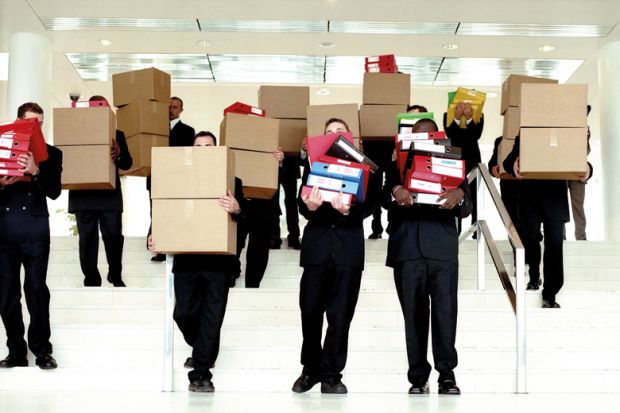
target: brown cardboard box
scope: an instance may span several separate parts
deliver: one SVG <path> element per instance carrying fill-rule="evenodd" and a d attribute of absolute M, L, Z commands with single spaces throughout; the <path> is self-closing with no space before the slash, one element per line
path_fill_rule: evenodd
<path fill-rule="evenodd" d="M 116 119 L 114 114 L 109 107 L 91 107 L 87 108 L 55 108 L 53 111 L 53 131 L 54 145 L 58 146 L 77 145 L 111 145 L 116 133 Z"/>
<path fill-rule="evenodd" d="M 280 119 L 279 138 L 279 146 L 284 153 L 291 154 L 299 154 L 303 140 L 307 134 L 307 119 Z"/>
<path fill-rule="evenodd" d="M 502 86 L 501 114 L 505 113 L 509 106 L 518 107 L 520 106 L 521 96 L 521 85 L 527 83 L 541 84 L 542 83 L 557 84 L 559 81 L 552 79 L 541 78 L 519 75 L 510 75 L 504 82 Z"/>
<path fill-rule="evenodd" d="M 75 189 L 79 190 L 88 189 L 115 189 L 116 185 L 116 167 L 110 157 L 110 146 L 106 145 L 74 145 L 70 146 L 61 146 L 57 147 L 63 152 L 63 169 L 61 179 L 62 189 Z"/>
<path fill-rule="evenodd" d="M 503 138 L 500 142 L 498 147 L 498 151 L 497 162 L 498 162 L 500 175 L 502 179 L 507 178 L 514 178 L 508 175 L 503 166 L 503 162 L 513 149 L 515 141 L 514 139 L 509 139 Z M 519 133 L 517 130 L 517 134 Z"/>
<path fill-rule="evenodd" d="M 232 151 L 225 147 L 177 147 L 153 148 L 151 174 L 152 180 L 151 195 L 152 199 L 178 199 L 219 198 L 226 194 L 229 189 L 234 192 L 235 163 Z"/>
<path fill-rule="evenodd" d="M 112 76 L 113 88 L 113 103 L 115 107 L 120 107 L 130 103 L 145 100 L 153 100 L 165 103 L 168 103 L 171 96 L 171 78 L 169 74 L 154 68 L 119 73 Z"/>
<path fill-rule="evenodd" d="M 529 127 L 560 128 L 570 127 L 581 128 L 587 127 L 587 84 L 564 84 L 560 85 L 550 84 L 522 84 L 521 89 L 521 109 L 520 124 L 521 128 Z"/>
<path fill-rule="evenodd" d="M 503 133 L 503 138 L 507 140 L 514 140 L 519 133 L 520 123 L 520 107 L 509 107 L 504 114 Z"/>
<path fill-rule="evenodd" d="M 272 118 L 301 119 L 306 119 L 306 108 L 309 104 L 309 87 L 299 86 L 263 86 L 259 87 L 258 96 L 258 106 L 266 111 L 266 115 Z"/>
<path fill-rule="evenodd" d="M 325 126 L 325 122 L 332 118 L 339 118 L 346 121 L 354 137 L 359 138 L 360 134 L 359 121 L 358 104 L 335 104 L 333 105 L 311 105 L 307 107 L 307 120 L 308 136 L 313 136 L 324 135 Z"/>
<path fill-rule="evenodd" d="M 520 137 L 520 172 L 525 178 L 534 179 L 564 179 L 575 180 L 584 175 L 588 169 L 587 162 L 587 128 L 521 128 Z"/>
<path fill-rule="evenodd" d="M 117 128 L 125 133 L 125 137 L 130 137 L 139 133 L 167 136 L 169 135 L 170 125 L 169 119 L 168 102 L 161 102 L 144 100 L 142 101 L 130 103 L 118 109 L 116 113 L 117 117 Z"/>
<path fill-rule="evenodd" d="M 396 114 L 406 112 L 407 105 L 361 105 L 359 114 L 360 120 L 361 135 L 364 140 L 385 140 L 394 141 L 394 137 L 398 132 Z"/>
<path fill-rule="evenodd" d="M 410 100 L 411 78 L 409 74 L 394 73 L 364 73 L 363 86 L 363 104 L 385 104 L 389 105 L 394 104 L 409 105 Z"/>
<path fill-rule="evenodd" d="M 222 146 L 226 146 L 230 148 L 266 152 L 272 152 L 278 149 L 279 141 L 279 120 L 270 118 L 245 115 L 232 113 L 228 113 L 224 118 L 220 126 L 220 137 Z"/>
<path fill-rule="evenodd" d="M 236 253 L 236 239 L 237 227 L 230 214 L 225 211 L 218 203 L 218 199 L 154 199 L 152 210 L 152 227 L 153 241 L 158 251 L 171 254 L 184 253 L 222 254 L 232 255 Z"/>
<path fill-rule="evenodd" d="M 279 168 L 278 163 L 272 153 L 238 150 L 233 150 L 235 157 L 235 176 L 242 180 L 244 195 L 248 198 L 269 199 L 273 196 L 277 189 L 279 184 L 278 177 Z"/>
<path fill-rule="evenodd" d="M 133 158 L 132 166 L 129 170 L 125 171 L 120 170 L 121 175 L 136 176 L 151 176 L 151 149 L 154 147 L 167 147 L 169 143 L 169 139 L 168 136 L 145 134 L 136 134 L 126 139 L 129 152 Z"/>

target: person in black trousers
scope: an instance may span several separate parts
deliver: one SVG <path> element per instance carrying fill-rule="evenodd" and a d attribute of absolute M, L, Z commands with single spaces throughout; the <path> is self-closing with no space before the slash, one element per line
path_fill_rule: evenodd
<path fill-rule="evenodd" d="M 338 195 L 329 203 L 324 203 L 316 186 L 309 197 L 302 197 L 300 189 L 298 200 L 300 212 L 308 221 L 303 234 L 300 258 L 300 264 L 304 269 L 300 284 L 300 302 L 303 342 L 301 352 L 302 373 L 293 385 L 293 392 L 300 393 L 308 391 L 317 383 L 321 381 L 321 393 L 347 394 L 347 388 L 341 380 L 347 357 L 349 327 L 353 317 L 359 293 L 362 272 L 364 267 L 364 237 L 362 221 L 372 213 L 372 193 L 368 193 L 366 204 L 355 203 L 350 207 L 342 203 L 342 197 Z M 349 128 L 343 120 L 334 118 L 326 123 L 325 134 L 348 132 Z M 322 345 L 321 341 L 325 314 L 327 318 L 328 328 Z M 302 189 L 307 181 L 310 167 L 306 164 L 302 181 Z"/>
<path fill-rule="evenodd" d="M 36 364 L 42 369 L 54 369 L 58 366 L 52 355 L 51 333 L 49 317 L 50 294 L 46 282 L 50 248 L 50 238 L 49 215 L 46 198 L 57 199 L 61 193 L 62 151 L 47 144 L 48 159 L 37 165 L 31 152 L 26 155 L 20 155 L 17 161 L 28 180 L 21 177 L 0 177 L 0 312 L 7 336 L 8 357 L 0 361 L 0 368 L 24 367 L 28 365 L 27 356 L 27 345 L 36 357 Z M 22 105 L 18 108 L 18 119 L 36 118 L 42 125 L 44 112 L 38 104 L 30 102 Z M 30 324 L 28 330 L 28 345 L 24 339 L 25 329 L 22 314 L 20 274 L 20 267 L 24 266 L 24 291 L 27 307 L 30 314 Z"/>
<path fill-rule="evenodd" d="M 180 116 L 183 111 L 183 102 L 181 98 L 174 96 L 170 98 L 169 107 L 169 118 L 170 124 L 169 147 L 189 146 L 193 145 L 195 134 L 195 130 L 190 126 L 185 124 L 180 120 Z M 165 261 L 165 254 L 156 254 L 151 259 L 151 261 L 161 262 Z M 150 200 L 151 183 L 151 177 L 147 176 L 146 181 L 146 185 Z M 150 201 L 150 212 L 152 216 L 152 202 Z M 151 232 L 151 228 L 149 227 L 148 236 Z"/>
<path fill-rule="evenodd" d="M 68 212 L 75 214 L 78 232 L 80 265 L 84 276 L 84 286 L 91 287 L 101 286 L 102 282 L 101 276 L 97 266 L 99 245 L 99 230 L 100 230 L 105 249 L 108 266 L 107 281 L 116 287 L 126 287 L 122 277 L 122 257 L 124 242 L 124 237 L 122 233 L 122 222 L 123 202 L 119 169 L 126 170 L 131 168 L 133 161 L 128 149 L 124 133 L 116 129 L 116 137 L 113 141 L 110 156 L 116 167 L 116 188 L 108 190 L 69 190 Z M 96 95 L 91 97 L 88 101 L 107 101 L 104 97 Z"/>
<path fill-rule="evenodd" d="M 429 322 L 429 313 L 432 320 L 432 337 L 435 368 L 439 373 L 439 394 L 460 395 L 453 371 L 457 364 L 457 354 L 455 346 L 457 315 L 458 267 L 458 236 L 456 220 L 468 215 L 471 210 L 471 199 L 466 179 L 458 187 L 436 196 L 444 202 L 439 206 L 415 204 L 409 191 L 405 188 L 397 165 L 393 161 L 387 173 L 383 197 L 383 202 L 391 213 L 391 223 L 386 265 L 393 268 L 395 284 L 404 318 L 408 364 L 408 379 L 411 384 L 409 394 L 429 394 L 428 380 L 431 370 L 427 357 Z M 429 119 L 422 119 L 414 127 L 414 132 L 421 131 L 424 125 L 432 124 L 434 131 L 438 131 L 435 122 Z"/>
<path fill-rule="evenodd" d="M 235 255 L 202 254 L 178 254 L 174 256 L 173 264 L 175 299 L 174 318 L 187 343 L 192 347 L 192 357 L 186 361 L 185 366 L 193 369 L 188 374 L 190 392 L 214 392 L 211 370 L 218 356 L 220 343 L 220 334 L 225 314 L 229 289 L 229 281 L 237 267 L 237 259 Z M 230 190 L 220 198 L 219 203 L 222 208 L 232 215 L 233 219 L 239 223 L 243 218 L 242 211 L 244 200 L 241 181 L 235 177 L 234 196 Z M 198 132 L 193 146 L 202 147 L 216 146 L 216 137 L 210 132 Z M 148 241 L 149 249 L 155 254 L 156 248 L 149 234 Z"/>
<path fill-rule="evenodd" d="M 301 246 L 299 239 L 300 235 L 299 222 L 299 215 L 297 203 L 297 182 L 300 177 L 300 159 L 298 155 L 290 155 L 286 154 L 282 162 L 279 172 L 279 185 L 284 191 L 284 203 L 286 211 L 286 218 L 288 234 L 287 241 L 289 248 L 299 250 Z M 280 249 L 282 243 L 280 225 L 280 221 L 278 217 L 274 222 L 272 233 L 271 246 L 272 249 Z"/>
<path fill-rule="evenodd" d="M 493 177 L 500 179 L 500 192 L 502 200 L 520 238 L 524 237 L 518 210 L 519 202 L 519 195 L 520 181 L 513 179 L 501 179 L 500 174 L 500 170 L 498 162 L 498 149 L 502 138 L 501 136 L 495 139 L 492 156 L 488 163 L 488 169 Z"/>
<path fill-rule="evenodd" d="M 520 173 L 519 162 L 520 136 L 516 137 L 514 148 L 504 161 L 503 165 L 506 172 L 521 180 L 519 212 L 523 224 L 525 259 L 529 266 L 529 281 L 527 285 L 527 290 L 538 290 L 541 284 L 540 273 L 541 250 L 540 245 L 541 225 L 543 226 L 544 252 L 543 262 L 544 280 L 542 295 L 542 308 L 561 308 L 555 297 L 563 285 L 564 279 L 563 256 L 563 244 L 564 224 L 570 220 L 569 216 L 567 188 L 567 182 L 563 180 L 548 180 L 524 179 Z M 592 176 L 592 165 L 588 163 L 588 173 L 581 179 L 586 180 Z"/>

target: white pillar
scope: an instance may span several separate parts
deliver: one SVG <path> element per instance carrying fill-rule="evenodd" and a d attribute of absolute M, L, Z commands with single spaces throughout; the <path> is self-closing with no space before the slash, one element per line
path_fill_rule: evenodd
<path fill-rule="evenodd" d="M 605 239 L 609 241 L 620 241 L 620 193 L 617 181 L 620 176 L 620 117 L 617 112 L 618 100 L 620 93 L 620 42 L 613 42 L 602 47 L 599 52 L 598 67 L 600 118 L 601 152 L 602 171 L 594 172 L 602 179 L 603 187 L 603 198 Z"/>
<path fill-rule="evenodd" d="M 7 110 L 9 119 L 16 116 L 17 108 L 23 103 L 31 101 L 39 104 L 44 110 L 46 115 L 50 115 L 50 86 L 52 70 L 52 50 L 50 41 L 47 37 L 32 33 L 24 32 L 19 32 L 11 35 L 9 53 L 9 63 L 7 97 Z M 45 122 L 43 127 L 44 133 L 49 130 L 50 122 Z"/>

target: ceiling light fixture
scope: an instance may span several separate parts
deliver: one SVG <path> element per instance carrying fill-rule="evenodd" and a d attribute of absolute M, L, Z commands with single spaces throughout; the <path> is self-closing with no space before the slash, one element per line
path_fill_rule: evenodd
<path fill-rule="evenodd" d="M 458 44 L 452 43 L 445 43 L 447 44 L 443 44 L 443 48 L 447 50 L 454 50 L 458 48 L 459 47 Z"/>
<path fill-rule="evenodd" d="M 198 40 L 200 41 L 196 41 L 196 45 L 203 47 L 208 47 L 212 44 L 209 41 L 205 40 Z"/>
<path fill-rule="evenodd" d="M 319 46 L 322 48 L 331 48 L 335 47 L 335 43 L 331 41 L 323 41 L 319 43 Z"/>
<path fill-rule="evenodd" d="M 106 39 L 101 39 L 97 41 L 102 45 L 107 47 L 108 46 L 112 44 L 112 42 L 110 40 Z"/>
<path fill-rule="evenodd" d="M 315 93 L 318 95 L 322 96 L 326 96 L 331 94 L 331 91 L 329 89 L 325 88 L 321 88 Z"/>
<path fill-rule="evenodd" d="M 550 52 L 554 50 L 555 48 L 554 46 L 550 45 L 543 45 L 538 48 L 538 50 L 544 52 Z"/>

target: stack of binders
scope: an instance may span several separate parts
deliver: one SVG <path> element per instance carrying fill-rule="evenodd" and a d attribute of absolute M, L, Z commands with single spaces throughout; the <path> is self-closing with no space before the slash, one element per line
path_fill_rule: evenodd
<path fill-rule="evenodd" d="M 20 171 L 21 166 L 16 162 L 20 155 L 26 155 L 29 151 L 33 152 L 34 160 L 39 163 L 47 159 L 47 150 L 40 126 L 36 119 L 23 119 L 11 123 L 0 125 L 0 176 L 16 176 L 21 177 L 25 174 Z"/>
<path fill-rule="evenodd" d="M 394 55 L 390 54 L 391 55 L 370 56 L 365 58 L 365 72 L 370 73 L 398 73 L 398 67 L 396 63 Z"/>

